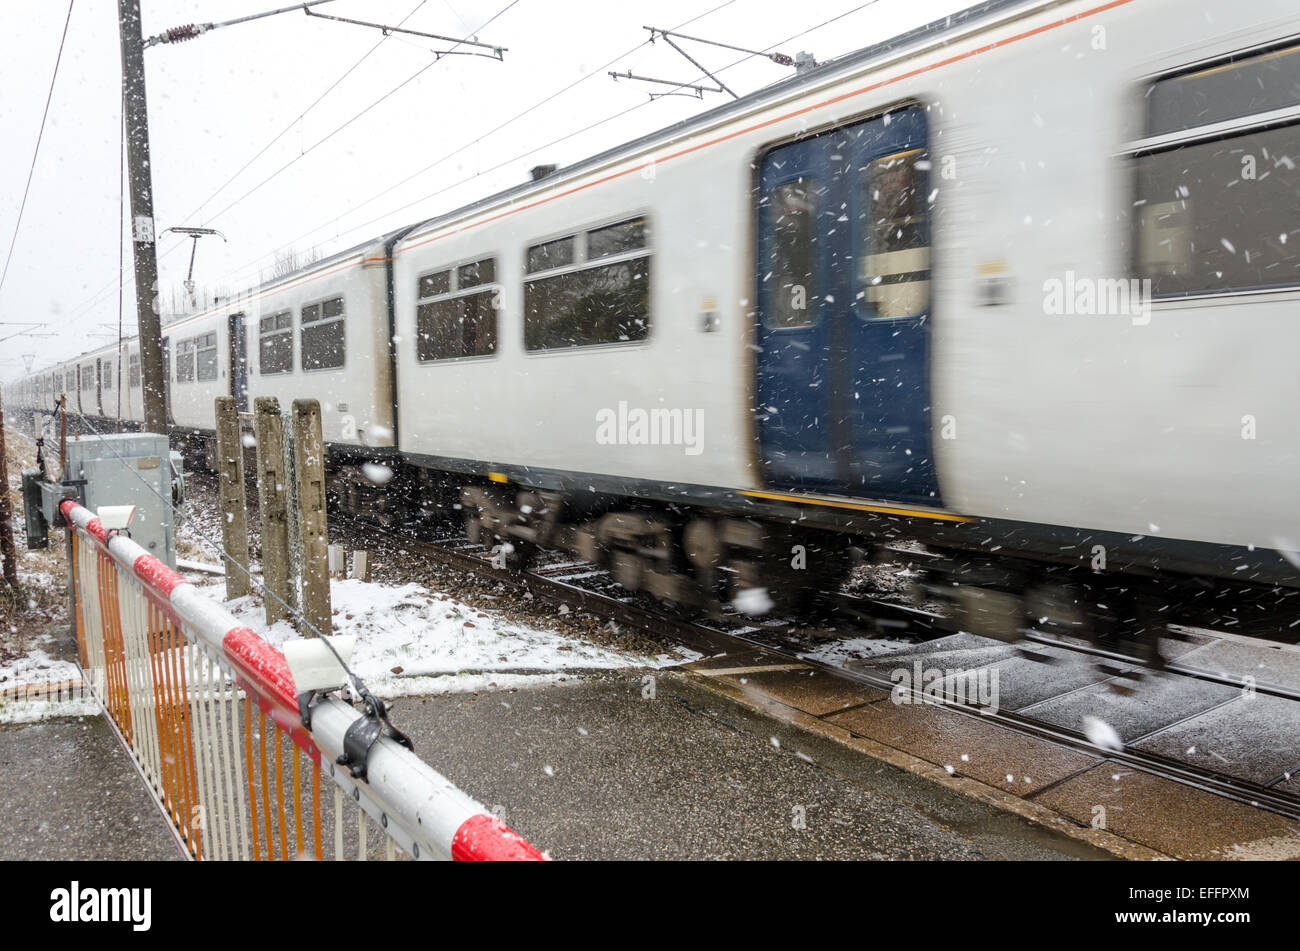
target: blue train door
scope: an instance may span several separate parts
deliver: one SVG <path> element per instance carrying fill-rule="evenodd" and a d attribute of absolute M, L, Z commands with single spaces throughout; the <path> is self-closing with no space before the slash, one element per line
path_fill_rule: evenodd
<path fill-rule="evenodd" d="M 925 114 L 919 106 L 911 106 L 772 149 L 761 160 L 758 185 L 757 298 L 755 413 L 760 459 L 765 479 L 770 486 L 843 494 L 879 500 L 940 503 L 931 447 L 929 368 L 931 195 Z"/>

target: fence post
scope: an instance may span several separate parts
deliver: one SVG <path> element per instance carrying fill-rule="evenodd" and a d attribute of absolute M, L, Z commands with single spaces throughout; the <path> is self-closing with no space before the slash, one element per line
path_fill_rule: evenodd
<path fill-rule="evenodd" d="M 307 622 L 322 634 L 332 633 L 330 586 L 328 570 L 328 534 L 325 505 L 324 449 L 319 401 L 312 399 L 298 399 L 293 402 L 293 424 L 294 460 L 299 511 L 299 531 L 301 542 L 301 569 L 302 613 Z M 303 631 L 304 636 L 312 636 L 310 631 Z"/>
<path fill-rule="evenodd" d="M 17 556 L 13 537 L 12 510 L 7 468 L 6 447 L 4 425 L 3 404 L 0 400 L 0 556 L 3 560 L 3 577 L 12 590 L 17 591 L 19 584 L 17 572 Z"/>
<path fill-rule="evenodd" d="M 216 427 L 216 449 L 223 542 L 223 548 L 227 557 L 225 568 L 227 600 L 249 594 L 248 568 L 249 552 L 243 462 L 243 451 L 236 400 L 225 395 L 215 399 Z"/>
<path fill-rule="evenodd" d="M 288 535 L 286 496 L 286 477 L 283 447 L 283 427 L 278 399 L 271 397 L 258 397 L 255 401 L 255 427 L 257 470 L 257 486 L 261 525 L 261 556 L 264 585 L 271 596 L 264 598 L 267 625 L 290 616 L 281 601 L 288 605 L 294 604 L 289 578 Z"/>

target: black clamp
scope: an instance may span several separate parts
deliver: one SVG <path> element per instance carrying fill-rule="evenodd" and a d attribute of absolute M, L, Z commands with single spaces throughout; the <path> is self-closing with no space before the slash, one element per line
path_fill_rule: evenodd
<path fill-rule="evenodd" d="M 298 704 L 301 724 L 309 733 L 311 729 L 311 707 L 318 697 L 321 691 L 313 690 L 298 695 Z"/>
<path fill-rule="evenodd" d="M 336 760 L 339 764 L 347 767 L 353 779 L 367 781 L 367 767 L 369 751 L 381 736 L 389 737 L 409 750 L 413 750 L 413 745 L 408 737 L 396 729 L 389 721 L 385 704 L 362 686 L 360 693 L 366 712 L 351 724 L 344 735 L 344 751 Z"/>
<path fill-rule="evenodd" d="M 370 750 L 381 736 L 387 736 L 406 748 L 413 751 L 413 744 L 407 736 L 395 728 L 389 721 L 385 704 L 362 686 L 359 691 L 366 712 L 351 724 L 345 733 L 343 743 L 344 750 L 335 762 L 348 768 L 352 778 L 367 782 L 367 764 Z M 297 699 L 302 726 L 310 732 L 312 718 L 311 711 L 316 702 L 328 695 L 328 691 L 313 690 L 300 694 Z"/>

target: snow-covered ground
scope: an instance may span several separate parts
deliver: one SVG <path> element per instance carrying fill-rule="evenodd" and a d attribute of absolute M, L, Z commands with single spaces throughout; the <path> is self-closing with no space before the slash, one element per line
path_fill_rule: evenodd
<path fill-rule="evenodd" d="M 852 637 L 822 642 L 807 650 L 797 652 L 797 656 L 804 659 L 836 666 L 843 666 L 846 662 L 894 653 L 914 644 L 914 640 L 900 640 L 884 638 Z"/>
<path fill-rule="evenodd" d="M 28 695 L 36 688 L 59 684 L 65 685 L 64 696 L 72 693 L 67 686 L 80 684 L 80 673 L 75 664 L 50 657 L 45 650 L 34 646 L 25 653 L 0 664 L 0 723 L 24 723 L 54 717 L 96 715 L 99 711 L 98 705 L 92 696 L 77 689 L 73 698 L 60 700 L 30 699 Z"/>
<path fill-rule="evenodd" d="M 687 651 L 649 656 L 619 651 L 554 631 L 512 621 L 491 611 L 472 607 L 417 583 L 386 585 L 352 579 L 332 581 L 331 596 L 335 633 L 356 636 L 357 642 L 351 665 L 377 695 L 386 697 L 533 686 L 576 679 L 584 672 L 630 668 L 655 668 L 697 660 L 699 655 Z M 250 595 L 225 604 L 235 617 L 278 647 L 299 634 L 284 620 L 267 628 L 261 603 Z M 205 585 L 203 590 L 216 600 L 223 599 L 224 582 Z"/>

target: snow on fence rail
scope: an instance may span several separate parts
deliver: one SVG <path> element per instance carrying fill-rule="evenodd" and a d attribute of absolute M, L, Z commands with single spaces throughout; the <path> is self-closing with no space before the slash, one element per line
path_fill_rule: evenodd
<path fill-rule="evenodd" d="M 60 507 L 70 527 L 76 638 L 84 674 L 185 851 L 196 860 L 395 858 L 398 850 L 415 859 L 532 860 L 543 858 L 537 850 L 411 752 L 388 737 L 380 737 L 368 751 L 366 779 L 357 781 L 338 763 L 348 728 L 364 714 L 339 699 L 324 699 L 310 708 L 310 729 L 304 728 L 290 672 L 282 654 L 129 538 L 104 529 L 97 517 L 71 500 Z"/>

